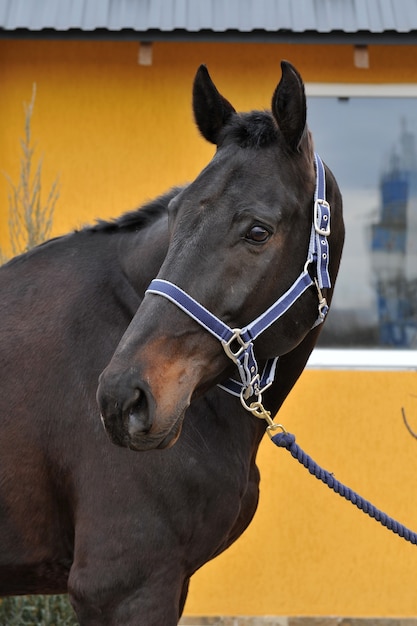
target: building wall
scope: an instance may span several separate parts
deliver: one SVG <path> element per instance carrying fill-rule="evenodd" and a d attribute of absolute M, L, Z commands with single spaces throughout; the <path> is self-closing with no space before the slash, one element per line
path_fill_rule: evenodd
<path fill-rule="evenodd" d="M 24 116 L 23 103 L 30 101 L 33 82 L 37 89 L 32 129 L 37 148 L 35 157 L 43 156 L 43 184 L 46 193 L 57 174 L 60 178 L 60 194 L 54 222 L 54 234 L 59 234 L 102 217 L 113 216 L 134 207 L 171 186 L 192 179 L 213 154 L 213 147 L 200 138 L 193 124 L 191 108 L 191 85 L 197 67 L 202 62 L 207 64 L 215 82 L 238 110 L 269 107 L 273 90 L 280 77 L 279 61 L 283 58 L 292 61 L 308 82 L 417 82 L 417 47 L 370 47 L 370 70 L 355 69 L 352 46 L 317 46 L 234 44 L 154 43 L 152 67 L 138 65 L 139 44 L 134 42 L 22 41 L 0 40 L 0 82 L 3 88 L 0 103 L 0 169 L 17 182 L 20 155 L 19 140 L 23 133 Z M 0 241 L 5 246 L 7 213 L 7 180 L 0 175 Z"/>
<path fill-rule="evenodd" d="M 219 89 L 239 109 L 266 108 L 280 76 L 279 60 L 285 58 L 295 63 L 307 82 L 417 83 L 417 47 L 370 47 L 370 70 L 354 68 L 352 46 L 300 46 L 292 45 L 155 43 L 152 66 L 139 66 L 137 42 L 16 41 L 1 40 L 0 45 L 0 170 L 17 181 L 19 164 L 19 138 L 23 133 L 23 101 L 29 102 L 34 81 L 37 91 L 32 130 L 39 156 L 43 155 L 43 185 L 46 192 L 56 176 L 60 175 L 60 196 L 55 213 L 53 234 L 60 234 L 100 218 L 119 215 L 171 186 L 192 179 L 210 159 L 214 148 L 204 142 L 194 127 L 191 110 L 191 84 L 199 63 L 206 63 Z M 252 526 L 232 548 L 195 575 L 186 608 L 187 615 L 297 615 L 392 616 L 409 617 L 417 615 L 417 557 L 416 548 L 390 533 L 312 478 L 285 450 L 279 450 L 266 438 L 258 454 L 262 477 L 260 506 Z M 417 463 L 417 443 L 405 429 L 401 417 L 402 406 L 417 430 L 416 372 L 308 371 L 304 373 L 283 408 L 279 418 L 309 455 L 354 489 L 401 522 L 417 530 L 417 503 L 414 492 Z M 0 174 L 0 243 L 7 245 L 7 180 Z"/>
<path fill-rule="evenodd" d="M 193 579 L 187 609 L 190 614 L 382 617 L 417 617 L 417 597 L 415 586 L 417 571 L 416 547 L 390 532 L 318 481 L 285 450 L 278 449 L 266 436 L 261 445 L 258 460 L 261 471 L 261 495 L 259 508 L 251 525 L 237 543 L 217 559 L 205 566 Z M 402 422 L 401 407 L 417 430 L 416 372 L 382 372 L 305 370 L 279 414 L 279 421 L 296 436 L 297 443 L 319 464 L 386 513 L 417 532 L 417 505 L 414 488 L 417 465 L 417 441 L 411 437 Z"/>

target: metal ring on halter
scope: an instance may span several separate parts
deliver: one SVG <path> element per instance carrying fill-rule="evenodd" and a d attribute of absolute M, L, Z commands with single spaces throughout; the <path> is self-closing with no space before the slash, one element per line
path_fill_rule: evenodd
<path fill-rule="evenodd" d="M 237 328 L 232 329 L 233 334 L 228 341 L 223 341 L 221 342 L 226 353 L 229 358 L 235 362 L 236 362 L 239 356 L 246 350 L 250 343 L 251 342 L 246 342 L 241 338 L 242 329 Z M 231 344 L 235 341 L 241 346 L 234 352 L 232 349 Z"/>
<path fill-rule="evenodd" d="M 240 400 L 242 405 L 246 410 L 255 414 L 256 414 L 256 408 L 252 408 L 253 402 L 249 405 L 247 402 L 247 398 L 245 398 L 245 393 L 246 389 L 242 388 L 240 395 Z M 259 391 L 256 395 L 257 398 L 256 403 L 262 406 L 262 393 L 263 392 Z"/>
<path fill-rule="evenodd" d="M 319 318 L 323 320 L 326 316 L 329 308 L 326 298 L 323 295 L 319 285 L 318 280 L 314 277 L 314 282 L 318 293 L 319 303 L 318 308 L 319 314 Z"/>

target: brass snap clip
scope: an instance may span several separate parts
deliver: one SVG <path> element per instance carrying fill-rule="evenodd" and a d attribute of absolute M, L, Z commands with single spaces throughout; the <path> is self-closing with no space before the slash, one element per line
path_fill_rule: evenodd
<path fill-rule="evenodd" d="M 276 430 L 281 430 L 285 435 L 287 432 L 283 425 L 279 423 L 275 423 L 271 417 L 271 413 L 264 408 L 263 404 L 259 401 L 255 401 L 250 404 L 248 408 L 255 416 L 261 419 L 265 419 L 268 424 L 266 430 L 271 439 Z"/>

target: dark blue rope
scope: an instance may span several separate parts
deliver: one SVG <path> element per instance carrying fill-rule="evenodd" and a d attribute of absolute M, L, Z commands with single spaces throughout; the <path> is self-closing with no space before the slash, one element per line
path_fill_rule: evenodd
<path fill-rule="evenodd" d="M 295 436 L 290 433 L 281 432 L 271 437 L 272 441 L 279 447 L 286 448 L 291 454 L 295 458 L 308 469 L 310 473 L 323 482 L 331 489 L 346 499 L 387 528 L 401 537 L 415 545 L 417 544 L 417 534 L 407 528 L 378 509 L 376 507 L 346 486 L 341 483 L 330 473 L 322 468 L 295 443 Z"/>

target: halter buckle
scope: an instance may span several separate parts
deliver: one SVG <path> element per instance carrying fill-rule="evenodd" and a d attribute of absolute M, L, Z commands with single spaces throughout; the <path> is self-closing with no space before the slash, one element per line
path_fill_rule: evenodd
<path fill-rule="evenodd" d="M 316 199 L 314 203 L 313 219 L 314 221 L 314 228 L 317 234 L 321 235 L 326 237 L 330 235 L 330 205 L 326 200 L 322 199 Z M 322 207 L 325 209 L 324 214 L 318 207 Z M 324 228 L 323 226 L 322 221 L 326 222 Z"/>

